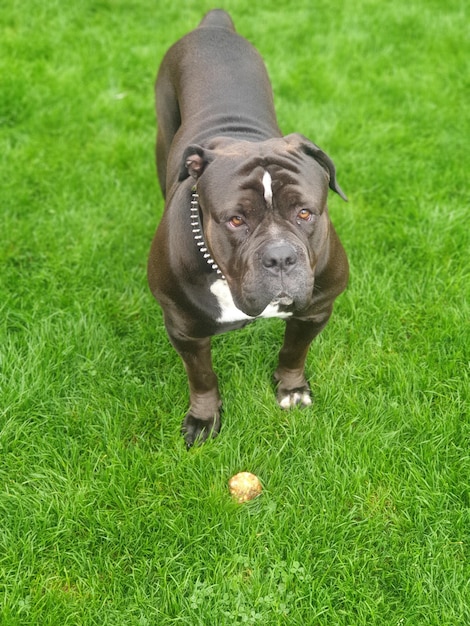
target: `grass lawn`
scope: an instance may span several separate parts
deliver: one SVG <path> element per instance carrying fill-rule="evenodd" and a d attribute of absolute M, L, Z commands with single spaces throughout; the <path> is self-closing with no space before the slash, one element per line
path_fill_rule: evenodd
<path fill-rule="evenodd" d="M 330 212 L 351 261 L 350 288 L 338 299 L 332 320 L 309 352 L 308 375 L 316 398 L 312 409 L 282 412 L 275 403 L 271 379 L 283 330 L 281 320 L 266 320 L 214 340 L 214 359 L 225 404 L 223 427 L 219 438 L 187 453 L 178 430 L 189 400 L 183 366 L 166 338 L 161 313 L 146 286 L 146 258 L 163 203 L 155 178 L 153 81 L 166 47 L 197 24 L 212 2 L 189 0 L 162 3 L 145 0 L 3 0 L 0 15 L 0 475 L 0 626 L 109 626 L 180 625 L 459 626 L 470 623 L 470 419 L 469 412 L 470 288 L 469 97 L 470 53 L 468 1 L 462 0 L 359 0 L 333 4 L 326 0 L 225 0 L 239 31 L 257 46 L 269 66 L 281 128 L 306 134 L 333 158 L 349 205 L 330 194 Z M 242 469 L 257 473 L 265 487 L 261 497 L 241 506 L 230 500 L 226 481 Z"/>

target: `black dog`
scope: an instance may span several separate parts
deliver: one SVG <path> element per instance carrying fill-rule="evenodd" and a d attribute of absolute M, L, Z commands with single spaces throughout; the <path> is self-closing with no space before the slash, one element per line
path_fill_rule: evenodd
<path fill-rule="evenodd" d="M 260 317 L 280 317 L 286 320 L 285 336 L 275 375 L 278 404 L 283 408 L 311 404 L 310 390 L 304 374 L 304 363 L 311 342 L 327 323 L 336 297 L 345 289 L 348 278 L 348 260 L 329 217 L 327 207 L 328 186 L 346 200 L 336 180 L 334 162 L 316 145 L 297 133 L 283 137 L 276 120 L 271 87 L 263 61 L 251 44 L 236 34 L 230 15 L 217 9 L 207 14 L 199 26 L 172 46 L 162 62 L 156 84 L 158 125 L 157 160 L 159 181 L 166 200 L 165 212 L 153 240 L 148 267 L 149 286 L 163 309 L 168 336 L 184 362 L 190 385 L 190 408 L 181 428 L 188 446 L 219 432 L 221 399 L 211 361 L 211 335 L 237 329 Z"/>

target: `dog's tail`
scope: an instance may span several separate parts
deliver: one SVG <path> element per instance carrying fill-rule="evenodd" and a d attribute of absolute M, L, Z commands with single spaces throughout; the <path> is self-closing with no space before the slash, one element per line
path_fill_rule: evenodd
<path fill-rule="evenodd" d="M 221 9 L 215 9 L 208 12 L 204 17 L 200 23 L 198 27 L 214 27 L 225 28 L 230 30 L 235 31 L 235 27 L 232 19 L 229 14 L 225 11 Z"/>

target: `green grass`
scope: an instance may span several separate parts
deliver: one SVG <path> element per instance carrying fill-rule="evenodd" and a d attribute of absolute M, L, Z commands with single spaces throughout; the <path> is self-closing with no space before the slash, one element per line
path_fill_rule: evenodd
<path fill-rule="evenodd" d="M 146 256 L 163 205 L 155 177 L 153 87 L 156 69 L 167 47 L 197 23 L 211 3 L 135 1 L 5 0 L 0 15 L 0 195 L 2 244 L 0 259 L 0 625 L 248 625 L 459 626 L 470 622 L 469 232 L 469 13 L 465 0 L 359 1 L 333 5 L 325 0 L 226 1 L 238 28 L 260 49 L 270 70 L 281 128 L 307 134 L 334 158 L 349 205 L 331 196 L 330 210 L 351 261 L 351 285 L 338 301 L 332 321 L 311 349 L 307 371 L 317 400 L 311 410 L 283 413 L 275 403 L 271 380 L 284 325 L 279 320 L 265 321 L 214 340 L 214 356 L 225 405 L 223 428 L 219 438 L 187 453 L 178 430 L 188 402 L 184 369 L 164 334 L 161 313 L 148 292 L 145 274 Z M 257 473 L 265 486 L 262 496 L 246 506 L 235 505 L 228 496 L 227 479 L 241 469 Z"/>

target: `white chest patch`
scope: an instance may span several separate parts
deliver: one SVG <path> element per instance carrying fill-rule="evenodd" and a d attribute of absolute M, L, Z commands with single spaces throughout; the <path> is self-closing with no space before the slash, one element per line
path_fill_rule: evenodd
<path fill-rule="evenodd" d="M 218 278 L 212 285 L 210 289 L 213 294 L 217 299 L 220 310 L 220 314 L 216 321 L 219 323 L 231 323 L 262 318 L 268 318 L 273 317 L 285 319 L 291 317 L 292 313 L 280 311 L 278 304 L 269 304 L 260 315 L 253 317 L 247 315 L 237 308 L 233 300 L 227 281 Z"/>

